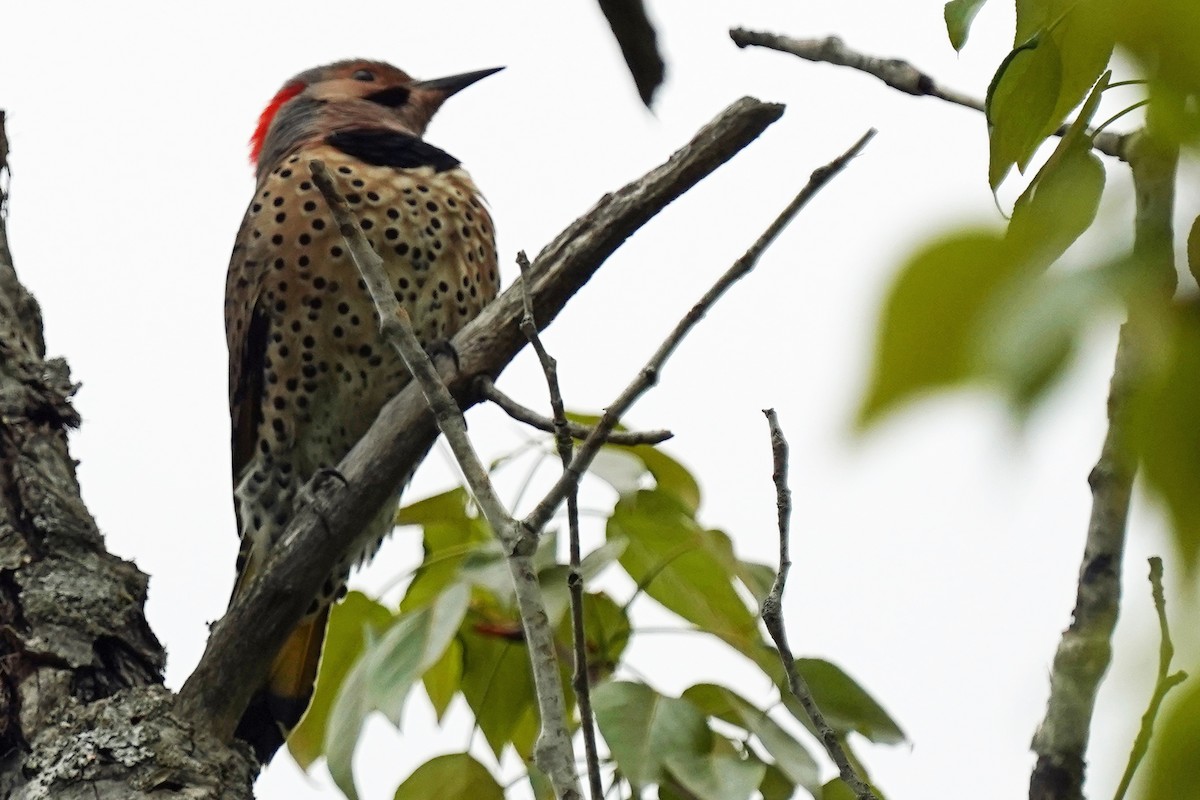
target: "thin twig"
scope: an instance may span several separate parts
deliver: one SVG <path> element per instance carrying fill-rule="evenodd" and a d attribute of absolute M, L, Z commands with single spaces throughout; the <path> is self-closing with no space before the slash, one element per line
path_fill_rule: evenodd
<path fill-rule="evenodd" d="M 931 76 L 905 60 L 868 55 L 847 47 L 840 38 L 833 36 L 817 39 L 798 39 L 781 35 L 735 28 L 730 30 L 730 37 L 738 47 L 757 46 L 788 53 L 810 61 L 848 67 L 874 76 L 893 89 L 915 96 L 931 96 L 949 103 L 981 112 L 986 111 L 984 102 L 976 98 L 942 86 Z M 1101 153 L 1125 160 L 1125 136 L 1107 132 L 1099 132 L 1092 139 L 1092 147 Z M 1072 123 L 1066 123 L 1052 133 L 1057 136 L 1064 136 Z"/>
<path fill-rule="evenodd" d="M 498 388 L 490 377 L 482 376 L 477 382 L 480 394 L 486 399 L 494 403 L 512 418 L 547 433 L 555 433 L 555 421 L 517 402 Z M 644 431 L 612 431 L 607 438 L 607 443 L 628 446 L 659 444 L 675 436 L 671 431 L 664 429 Z M 568 421 L 567 426 L 569 435 L 574 439 L 584 440 L 592 433 L 592 427 Z"/>
<path fill-rule="evenodd" d="M 603 800 L 603 793 L 590 693 L 583 605 L 583 580 L 580 571 L 581 556 L 579 534 L 578 484 L 567 495 L 567 508 L 569 539 L 569 560 L 568 585 L 572 626 L 573 655 L 574 659 L 572 683 L 578 705 L 584 743 L 587 772 L 592 800 Z M 574 450 L 557 373 L 557 361 L 549 354 L 540 338 L 533 312 L 532 300 L 527 291 L 523 295 L 524 314 L 520 326 L 535 352 L 545 375 L 553 417 L 553 428 L 556 447 L 564 468 L 569 467 Z M 528 276 L 530 264 L 526 254 L 522 249 L 516 257 L 523 278 Z"/>
<path fill-rule="evenodd" d="M 762 255 L 801 209 L 830 181 L 857 156 L 877 132 L 871 128 L 842 155 L 812 173 L 808 182 L 758 239 L 714 284 L 675 327 L 631 383 L 605 411 L 592 433 L 579 448 L 570 466 L 541 503 L 524 520 L 531 529 L 540 530 L 552 516 L 570 490 L 570 486 L 577 482 L 621 417 L 643 393 L 656 383 L 663 365 L 684 338 L 723 294 L 735 283 L 751 271 Z"/>
<path fill-rule="evenodd" d="M 1167 693 L 1189 677 L 1185 671 L 1169 672 L 1174 650 L 1168 627 L 1165 597 L 1162 583 L 1163 567 L 1161 557 L 1148 558 L 1150 567 L 1149 577 L 1152 588 L 1152 594 L 1160 629 L 1160 656 L 1155 688 L 1148 707 L 1142 718 L 1142 723 L 1133 745 L 1127 766 L 1114 796 L 1114 800 L 1123 800 L 1140 763 L 1148 751 L 1155 721 Z"/>
<path fill-rule="evenodd" d="M 374 251 L 323 163 L 317 160 L 308 162 L 313 180 L 326 201 L 349 251 L 365 282 L 379 313 L 381 335 L 395 348 L 420 388 L 462 471 L 480 509 L 505 547 L 531 663 L 542 725 L 535 748 L 535 762 L 553 784 L 556 797 L 568 800 L 583 799 L 574 770 L 574 754 L 566 720 L 566 703 L 559 673 L 554 640 L 532 559 L 537 543 L 537 534 L 514 519 L 500 499 L 483 463 L 468 438 L 465 418 L 415 334 L 409 316 L 393 295 L 382 259 Z"/>
<path fill-rule="evenodd" d="M 828 723 L 812 695 L 807 683 L 796 667 L 794 656 L 787 641 L 782 609 L 782 599 L 791 565 L 790 554 L 790 529 L 791 493 L 787 482 L 788 460 L 788 446 L 774 409 L 763 410 L 768 422 L 773 460 L 773 480 L 776 490 L 779 539 L 779 569 L 771 588 L 763 601 L 761 615 L 767 629 L 775 644 L 787 676 L 790 692 L 804 709 L 825 749 L 838 768 L 840 777 L 860 800 L 878 800 L 869 785 L 858 773 L 841 744 L 838 734 Z"/>

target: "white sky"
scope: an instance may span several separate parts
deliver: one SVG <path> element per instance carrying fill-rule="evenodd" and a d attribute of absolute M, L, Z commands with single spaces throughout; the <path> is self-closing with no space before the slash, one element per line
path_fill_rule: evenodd
<path fill-rule="evenodd" d="M 881 131 L 866 153 L 828 188 L 685 344 L 628 422 L 677 432 L 667 449 L 695 471 L 705 490 L 704 520 L 730 532 L 744 558 L 775 559 L 774 510 L 763 407 L 776 406 L 791 441 L 796 562 L 786 608 L 796 652 L 829 658 L 858 679 L 906 729 L 912 747 L 859 747 L 879 784 L 892 798 L 971 795 L 985 800 L 1025 795 L 1032 761 L 1027 745 L 1044 707 L 1050 658 L 1070 611 L 1089 504 L 1085 478 L 1098 452 L 1114 329 L 1099 326 L 1068 381 L 1022 432 L 1014 429 L 997 401 L 979 391 L 940 398 L 908 411 L 860 441 L 848 429 L 865 378 L 878 304 L 899 262 L 929 235 L 967 223 L 1000 224 L 986 181 L 985 123 L 977 113 L 895 93 L 868 76 L 729 43 L 726 30 L 739 25 L 801 36 L 837 34 L 862 51 L 911 59 L 950 86 L 981 95 L 1012 34 L 1009 4 L 994 2 L 981 13 L 965 55 L 956 56 L 945 39 L 940 0 L 652 2 L 670 73 L 653 115 L 643 109 L 592 0 L 571 3 L 223 2 L 202 3 L 5 3 L 0 61 L 0 107 L 7 108 L 14 173 L 8 231 L 19 273 L 43 305 L 50 352 L 70 360 L 85 424 L 72 440 L 85 498 L 115 550 L 153 576 L 147 615 L 169 651 L 168 685 L 178 687 L 202 652 L 208 622 L 222 614 L 232 582 L 236 541 L 230 499 L 222 295 L 229 248 L 253 186 L 245 146 L 260 110 L 287 77 L 314 64 L 356 55 L 389 60 L 423 78 L 507 64 L 508 70 L 455 97 L 436 118 L 427 138 L 463 160 L 494 207 L 505 285 L 513 279 L 518 247 L 534 253 L 599 197 L 660 162 L 728 103 L 745 94 L 788 104 L 787 114 L 750 148 L 636 235 L 574 300 L 547 335 L 571 407 L 597 410 L 614 396 L 688 306 L 758 234 L 816 168 L 873 126 Z M 1102 692 L 1089 777 L 1091 794 L 1112 794 L 1151 684 L 1156 642 L 1144 558 L 1167 549 L 1156 514 L 1143 503 L 1134 516 L 1116 666 Z M 632 664 L 666 692 L 715 678 L 761 699 L 766 689 L 743 662 L 689 636 L 646 634 L 631 649 Z M 424 699 L 416 698 L 403 734 L 373 723 L 359 756 L 363 798 L 381 800 L 427 756 L 463 746 L 466 729 L 436 735 Z M 321 768 L 309 779 L 281 756 L 259 782 L 261 798 L 336 798 Z M 499 414 L 486 408 L 471 415 L 471 432 L 489 457 L 509 451 L 526 434 Z M 400 534 L 365 581 L 376 587 L 417 564 L 413 536 Z M 499 383 L 532 405 L 544 402 L 541 377 L 524 356 Z M 425 496 L 450 484 L 452 473 L 436 451 L 409 496 Z M 1117 193 L 1102 211 L 1111 229 L 1127 229 L 1129 200 Z"/>

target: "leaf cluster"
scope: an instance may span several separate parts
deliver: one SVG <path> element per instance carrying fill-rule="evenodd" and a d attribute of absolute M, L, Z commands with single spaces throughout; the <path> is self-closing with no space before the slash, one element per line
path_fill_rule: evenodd
<path fill-rule="evenodd" d="M 758 706 L 731 688 L 710 684 L 694 685 L 675 698 L 643 682 L 622 678 L 623 657 L 636 628 L 635 602 L 655 602 L 719 644 L 742 654 L 777 686 L 784 680 L 778 655 L 762 634 L 755 598 L 763 598 L 775 576 L 772 567 L 739 559 L 726 532 L 705 528 L 697 519 L 702 497 L 697 481 L 683 465 L 653 446 L 609 447 L 628 468 L 610 483 L 619 491 L 607 518 L 605 542 L 583 558 L 585 640 L 596 721 L 608 751 L 606 774 L 635 793 L 654 785 L 663 799 L 743 800 L 757 793 L 770 800 L 792 797 L 799 789 L 815 797 L 836 797 L 841 788 L 822 785 L 811 746 L 793 731 L 808 724 L 802 710 L 787 697 L 776 712 Z M 333 610 L 313 704 L 288 742 L 293 756 L 305 767 L 324 756 L 335 780 L 349 798 L 357 797 L 350 763 L 366 717 L 378 712 L 400 727 L 407 698 L 420 686 L 440 721 L 459 697 L 469 707 L 489 753 L 460 752 L 436 756 L 415 770 L 397 789 L 395 797 L 483 798 L 504 796 L 493 770 L 508 749 L 529 765 L 539 727 L 538 708 L 523 633 L 501 547 L 463 489 L 455 489 L 401 508 L 396 523 L 421 528 L 424 556 L 396 609 L 353 591 Z M 875 700 L 835 664 L 819 659 L 800 659 L 799 666 L 839 736 L 855 731 L 875 742 L 902 742 L 902 731 Z M 572 644 L 568 587 L 570 566 L 561 560 L 555 535 L 545 534 L 534 562 L 561 656 L 570 708 L 575 707 L 567 672 Z M 619 600 L 594 585 L 607 569 L 621 570 L 636 588 Z M 547 781 L 530 765 L 527 779 L 535 797 L 552 797 Z M 774 718 L 781 713 L 793 721 L 785 726 Z M 478 760 L 487 755 L 493 769 Z"/>

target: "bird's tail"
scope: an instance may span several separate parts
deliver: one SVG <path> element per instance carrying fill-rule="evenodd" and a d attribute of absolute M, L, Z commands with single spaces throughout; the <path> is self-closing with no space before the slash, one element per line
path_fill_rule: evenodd
<path fill-rule="evenodd" d="M 266 764 L 284 743 L 289 733 L 299 722 L 311 700 L 329 613 L 327 604 L 314 615 L 306 618 L 292 630 L 270 668 L 266 682 L 253 696 L 236 729 L 235 736 L 251 745 L 260 763 Z"/>

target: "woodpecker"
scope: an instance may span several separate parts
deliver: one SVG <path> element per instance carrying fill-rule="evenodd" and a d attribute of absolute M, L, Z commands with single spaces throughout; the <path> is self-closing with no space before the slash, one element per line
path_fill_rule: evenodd
<path fill-rule="evenodd" d="M 497 295 L 499 285 L 493 225 L 481 194 L 457 159 L 422 139 L 430 119 L 447 98 L 500 68 L 419 82 L 387 62 L 348 59 L 305 71 L 286 82 L 262 113 L 250 144 L 258 184 L 235 241 L 227 277 L 225 311 L 228 350 L 234 504 L 241 537 L 233 599 L 246 590 L 267 560 L 293 513 L 299 491 L 316 472 L 338 464 L 408 377 L 404 364 L 379 334 L 379 316 L 309 171 L 309 160 L 324 161 L 375 251 L 382 257 L 397 298 L 411 318 L 418 336 L 427 347 L 447 341 Z M 269 760 L 304 713 L 312 694 L 330 604 L 342 594 L 350 567 L 371 555 L 388 531 L 406 478 L 369 526 L 371 547 L 331 566 L 328 577 L 305 617 L 290 634 L 238 726 L 236 735 L 251 744 L 261 762 Z"/>

